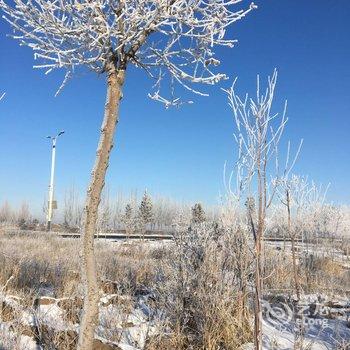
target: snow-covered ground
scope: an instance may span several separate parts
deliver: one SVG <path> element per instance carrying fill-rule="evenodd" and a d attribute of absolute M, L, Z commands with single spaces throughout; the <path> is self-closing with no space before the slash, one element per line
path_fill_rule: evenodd
<path fill-rule="evenodd" d="M 69 330 L 78 333 L 79 325 L 67 317 L 68 312 L 66 308 L 60 307 L 61 303 L 69 299 L 57 299 L 49 297 L 40 298 L 36 307 L 22 307 L 19 298 L 0 294 L 0 302 L 4 311 L 0 315 L 0 349 L 9 350 L 30 350 L 43 349 L 36 342 L 33 336 L 21 333 L 24 329 L 28 333 L 34 333 L 36 326 L 41 327 L 44 325 L 58 333 Z M 96 339 L 98 339 L 103 343 L 109 344 L 111 349 L 132 350 L 144 349 L 147 337 L 156 334 L 157 328 L 154 311 L 148 306 L 148 295 L 140 296 L 136 301 L 127 296 L 122 296 L 114 294 L 109 294 L 102 297 L 100 301 L 100 324 L 96 331 Z M 128 309 L 120 306 L 124 304 L 129 305 Z"/>
<path fill-rule="evenodd" d="M 341 350 L 350 349 L 350 301 L 345 291 L 341 293 L 342 286 L 329 286 L 337 290 L 336 294 L 309 294 L 303 295 L 296 308 L 292 297 L 288 298 L 287 294 L 267 295 L 264 302 L 263 329 L 264 350 L 286 350 L 295 348 L 295 342 L 299 343 L 298 349 L 307 350 L 326 350 L 337 349 Z M 37 343 L 31 333 L 37 327 L 44 325 L 56 332 L 63 332 L 70 331 L 76 335 L 79 329 L 77 314 L 81 305 L 77 305 L 77 298 L 66 298 L 56 299 L 49 296 L 51 294 L 49 290 L 42 291 L 45 296 L 40 298 L 34 306 L 25 306 L 19 297 L 7 294 L 0 288 L 0 340 L 0 350 L 39 350 L 43 348 Z M 132 297 L 128 295 L 110 293 L 102 296 L 100 300 L 100 316 L 99 325 L 96 331 L 96 339 L 113 349 L 132 350 L 144 350 L 147 338 L 155 335 L 162 331 L 159 323 L 163 316 L 161 311 L 154 308 L 152 292 Z M 307 245 L 299 243 L 297 247 L 299 254 L 306 252 L 331 258 L 343 266 L 345 270 L 349 269 L 347 258 L 340 250 L 331 250 L 315 245 Z M 144 249 L 169 248 L 174 242 L 165 241 L 126 242 L 121 241 L 113 242 L 102 239 L 97 243 L 110 246 L 112 244 L 126 246 L 137 244 L 142 244 Z M 286 249 L 286 253 L 291 250 L 288 241 L 283 248 L 283 242 L 266 242 L 271 247 L 279 250 Z M 253 344 L 242 344 L 242 349 L 253 349 Z"/>
<path fill-rule="evenodd" d="M 313 294 L 311 295 L 303 295 L 297 306 L 291 302 L 284 300 L 265 302 L 265 308 L 263 328 L 264 340 L 263 338 L 265 350 L 272 349 L 278 349 L 282 350 L 293 349 L 295 343 L 299 343 L 299 348 L 304 349 L 315 350 L 348 349 L 350 345 L 350 302 L 348 298 L 337 296 L 330 296 L 322 294 Z"/>
<path fill-rule="evenodd" d="M 297 307 L 293 312 L 293 301 L 282 295 L 268 298 L 264 302 L 263 341 L 265 350 L 282 350 L 293 349 L 296 342 L 301 345 L 300 349 L 318 350 L 347 349 L 350 345 L 350 302 L 348 298 L 321 294 L 303 295 Z M 132 302 L 130 297 L 111 294 L 105 294 L 100 301 L 100 324 L 96 331 L 96 338 L 104 343 L 108 342 L 113 350 L 114 345 L 123 350 L 139 350 L 144 349 L 147 337 L 157 334 L 159 330 L 156 321 L 159 315 L 149 306 L 149 296 L 140 296 L 136 302 Z M 37 350 L 42 349 L 35 341 L 33 337 L 15 332 L 16 329 L 21 329 L 18 325 L 33 327 L 37 324 L 45 324 L 58 332 L 69 329 L 78 333 L 78 324 L 68 321 L 65 315 L 66 310 L 58 306 L 63 299 L 43 298 L 35 310 L 31 308 L 21 308 L 18 298 L 1 295 L 2 302 L 12 306 L 15 311 L 21 310 L 21 318 L 0 322 L 0 348 L 7 350 Z M 242 349 L 248 349 L 253 348 L 253 344 L 242 344 Z M 124 304 L 134 306 L 128 309 L 119 307 Z"/>

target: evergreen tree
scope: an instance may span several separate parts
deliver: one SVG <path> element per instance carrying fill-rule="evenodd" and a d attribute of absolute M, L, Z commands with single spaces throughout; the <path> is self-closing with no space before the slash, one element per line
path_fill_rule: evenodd
<path fill-rule="evenodd" d="M 202 223 L 206 221 L 205 213 L 200 203 L 196 203 L 192 208 L 192 217 L 191 222 L 195 224 Z"/>
<path fill-rule="evenodd" d="M 125 211 L 123 216 L 122 217 L 122 221 L 123 223 L 127 223 L 127 222 L 131 221 L 132 217 L 132 214 L 133 210 L 131 204 L 127 204 L 125 208 Z"/>
<path fill-rule="evenodd" d="M 143 239 L 145 234 L 147 224 L 148 224 L 152 223 L 154 218 L 153 211 L 153 206 L 151 198 L 148 194 L 146 190 L 141 201 L 138 214 L 138 225 L 139 225 L 142 236 Z"/>
<path fill-rule="evenodd" d="M 129 234 L 132 233 L 133 229 L 133 209 L 131 204 L 130 203 L 126 205 L 124 214 L 121 219 L 122 219 L 122 221 L 125 226 L 126 231 L 127 235 L 131 235 Z"/>
<path fill-rule="evenodd" d="M 153 206 L 151 198 L 148 194 L 147 191 L 145 191 L 139 209 L 139 215 L 145 225 L 153 222 L 154 215 L 153 214 Z"/>

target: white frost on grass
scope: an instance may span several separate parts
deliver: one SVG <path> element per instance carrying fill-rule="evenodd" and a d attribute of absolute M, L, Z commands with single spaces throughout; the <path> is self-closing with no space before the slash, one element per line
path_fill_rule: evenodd
<path fill-rule="evenodd" d="M 19 350 L 39 350 L 43 349 L 38 345 L 37 345 L 34 339 L 30 337 L 25 335 L 21 335 L 20 337 L 19 344 Z"/>
<path fill-rule="evenodd" d="M 123 350 L 139 350 L 139 349 L 133 346 L 123 343 L 119 343 L 118 345 L 120 349 L 121 348 Z"/>
<path fill-rule="evenodd" d="M 21 306 L 21 298 L 14 296 L 6 295 L 2 293 L 0 293 L 0 303 L 4 303 L 12 308 L 16 314 L 20 315 L 18 319 L 19 323 L 25 326 L 34 326 L 35 324 L 35 320 L 33 314 L 30 309 L 26 309 Z"/>
<path fill-rule="evenodd" d="M 36 316 L 39 323 L 44 324 L 58 331 L 63 331 L 68 329 L 69 328 L 67 323 L 64 319 L 64 312 L 56 303 L 54 304 L 44 305 L 40 305 L 36 313 Z"/>
<path fill-rule="evenodd" d="M 34 339 L 28 336 L 24 335 L 19 335 L 12 331 L 10 323 L 0 322 L 0 349 L 7 350 L 41 350 L 42 348 L 38 345 L 36 343 Z"/>
<path fill-rule="evenodd" d="M 159 332 L 157 321 L 160 317 L 160 313 L 150 307 L 148 295 L 140 296 L 136 300 L 131 297 L 113 294 L 102 296 L 100 303 L 100 324 L 97 330 L 98 339 L 111 341 L 123 350 L 139 350 L 144 348 L 147 338 Z M 348 298 L 337 295 L 319 294 L 303 295 L 299 303 L 303 313 L 304 334 L 302 345 L 304 349 L 313 350 L 329 350 L 337 348 L 345 348 L 350 345 L 350 330 L 349 326 L 350 310 L 350 302 Z M 263 324 L 263 350 L 286 350 L 293 349 L 298 331 L 289 302 L 284 304 L 276 304 L 272 301 L 269 305 L 275 311 L 274 307 L 284 306 L 285 314 L 276 314 L 265 313 Z M 32 338 L 15 333 L 10 327 L 12 322 L 0 322 L 0 348 L 7 350 L 41 350 Z M 39 305 L 36 314 L 37 322 L 46 324 L 59 331 L 75 327 L 64 320 L 64 310 L 59 307 L 56 303 L 45 305 Z M 30 309 L 22 309 L 19 322 L 23 325 L 32 325 L 34 320 L 33 314 Z M 14 298 L 2 296 L 8 304 L 16 309 L 20 307 L 20 303 Z M 241 350 L 253 349 L 254 345 L 249 343 L 242 346 Z M 287 300 L 286 296 L 280 300 Z M 74 329 L 78 331 L 77 324 Z"/>
<path fill-rule="evenodd" d="M 156 322 L 152 320 L 153 310 L 148 306 L 146 301 L 147 297 L 143 295 L 128 311 L 127 307 L 123 309 L 122 305 L 115 305 L 111 304 L 107 306 L 100 306 L 100 320 L 97 332 L 99 335 L 107 339 L 118 338 L 118 346 L 124 350 L 135 349 L 143 349 L 146 343 L 148 337 L 155 334 L 157 329 Z M 105 296 L 100 299 L 103 304 L 107 302 L 112 298 L 109 296 Z M 126 298 L 127 306 L 131 302 L 130 298 Z M 119 297 L 120 301 L 123 297 Z"/>

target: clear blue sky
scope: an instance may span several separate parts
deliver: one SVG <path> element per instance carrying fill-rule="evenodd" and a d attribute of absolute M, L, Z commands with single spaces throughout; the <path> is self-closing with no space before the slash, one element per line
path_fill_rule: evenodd
<path fill-rule="evenodd" d="M 259 8 L 231 29 L 230 35 L 240 40 L 235 49 L 220 49 L 217 54 L 223 63 L 222 69 L 232 77 L 237 76 L 240 91 L 254 91 L 255 74 L 268 75 L 276 66 L 279 71 L 277 107 L 285 97 L 289 103 L 288 115 L 290 119 L 284 138 L 285 143 L 289 138 L 295 145 L 301 137 L 305 139 L 303 150 L 295 171 L 309 176 L 318 182 L 331 183 L 329 199 L 339 203 L 350 203 L 350 142 L 349 138 L 350 126 L 350 41 L 350 0 L 325 1 L 265 0 L 256 2 Z M 50 148 L 45 136 L 63 128 L 67 133 L 58 141 L 56 197 L 62 199 L 65 190 L 74 183 L 81 192 L 85 191 L 94 159 L 105 100 L 104 78 L 91 73 L 75 77 L 59 97 L 53 97 L 64 73 L 58 72 L 45 77 L 42 71 L 32 69 L 33 55 L 30 49 L 19 47 L 17 42 L 5 36 L 9 29 L 5 22 L 0 23 L 0 91 L 6 91 L 6 98 L 0 104 L 0 202 L 5 198 L 16 204 L 24 198 L 37 208 L 41 206 L 47 187 L 49 174 Z M 193 97 L 195 104 L 167 110 L 162 105 L 148 99 L 147 94 L 152 84 L 141 70 L 129 69 L 115 145 L 111 159 L 107 181 L 111 190 L 122 190 L 126 193 L 134 189 L 142 190 L 147 187 L 149 191 L 189 202 L 198 201 L 214 204 L 222 187 L 222 171 L 225 160 L 234 161 L 235 145 L 233 139 L 234 124 L 224 96 L 218 87 L 210 90 L 211 98 Z"/>

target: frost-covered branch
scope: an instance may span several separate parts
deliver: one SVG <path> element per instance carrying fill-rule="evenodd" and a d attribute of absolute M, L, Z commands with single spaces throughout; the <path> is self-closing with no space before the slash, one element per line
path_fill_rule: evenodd
<path fill-rule="evenodd" d="M 157 81 L 160 77 L 170 76 L 170 83 L 178 83 L 190 91 L 202 94 L 191 86 L 196 83 L 213 84 L 226 78 L 225 74 L 215 71 L 220 61 L 214 57 L 213 46 L 223 46 L 232 47 L 237 41 L 226 37 L 226 30 L 228 26 L 241 19 L 256 7 L 253 2 L 245 9 L 235 9 L 242 0 L 217 0 L 213 1 L 165 0 L 142 1 L 132 0 L 117 1 L 105 0 L 92 1 L 88 0 L 16 0 L 12 1 L 0 0 L 0 6 L 4 13 L 3 17 L 14 29 L 13 37 L 23 45 L 29 46 L 34 52 L 34 56 L 38 63 L 35 67 L 45 69 L 46 73 L 58 68 L 65 68 L 66 74 L 63 85 L 79 66 L 84 66 L 98 73 L 104 72 L 111 61 L 120 69 L 124 68 L 130 63 L 142 68 Z M 177 99 L 167 99 L 159 94 L 160 84 L 156 84 L 156 90 L 149 96 L 154 99 L 163 102 L 167 105 L 180 104 Z"/>
<path fill-rule="evenodd" d="M 276 173 L 278 173 L 278 146 L 286 124 L 288 120 L 286 116 L 286 102 L 282 114 L 274 114 L 271 112 L 277 80 L 277 70 L 274 70 L 272 76 L 268 78 L 268 83 L 265 91 L 261 93 L 259 75 L 257 78 L 257 93 L 255 98 L 250 98 L 247 93 L 243 98 L 238 95 L 235 88 L 237 78 L 230 88 L 223 91 L 227 94 L 229 105 L 233 113 L 235 123 L 237 132 L 234 136 L 238 147 L 238 159 L 234 171 L 230 176 L 229 184 L 235 172 L 236 174 L 236 193 L 240 193 L 244 190 L 249 190 L 251 183 L 259 168 L 266 179 L 268 161 L 273 157 L 275 158 Z M 275 183 L 272 181 L 270 185 L 266 182 L 266 193 L 270 189 L 271 195 L 266 200 L 267 205 L 271 202 L 275 189 Z M 229 192 L 233 192 L 230 187 Z"/>
<path fill-rule="evenodd" d="M 272 107 L 277 79 L 277 70 L 274 70 L 273 75 L 269 77 L 266 90 L 261 92 L 259 75 L 257 79 L 257 90 L 255 98 L 250 98 L 247 94 L 241 98 L 236 92 L 235 87 L 236 79 L 230 89 L 224 90 L 228 97 L 229 105 L 232 110 L 237 131 L 235 137 L 238 147 L 238 159 L 236 165 L 236 187 L 239 199 L 243 191 L 247 192 L 246 208 L 249 225 L 254 241 L 255 280 L 254 307 L 255 320 L 254 327 L 255 349 L 262 349 L 262 301 L 264 276 L 263 261 L 263 239 L 266 229 L 267 210 L 270 205 L 276 189 L 276 183 L 267 181 L 268 167 L 272 157 L 275 157 L 276 173 L 278 168 L 278 146 L 285 126 L 287 122 L 286 113 L 286 103 L 281 118 L 272 112 Z M 231 174 L 229 184 L 233 177 Z"/>

